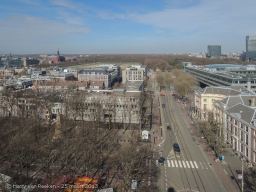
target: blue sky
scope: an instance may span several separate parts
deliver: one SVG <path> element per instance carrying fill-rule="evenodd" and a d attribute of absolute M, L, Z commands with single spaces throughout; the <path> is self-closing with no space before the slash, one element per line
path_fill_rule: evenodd
<path fill-rule="evenodd" d="M 58 48 L 62 54 L 149 54 L 154 53 L 158 54 L 175 53 L 194 53 L 207 51 L 207 45 L 222 45 L 222 52 L 241 52 L 245 50 L 245 37 L 248 35 L 256 35 L 256 0 L 151 0 L 1 0 L 0 13 L 0 54 L 5 54 L 9 53 L 18 54 L 42 54 L 55 53 Z"/>

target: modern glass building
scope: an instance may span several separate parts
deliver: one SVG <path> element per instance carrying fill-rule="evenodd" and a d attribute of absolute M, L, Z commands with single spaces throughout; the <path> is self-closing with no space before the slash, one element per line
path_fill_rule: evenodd
<path fill-rule="evenodd" d="M 221 55 L 221 46 L 219 45 L 208 45 L 207 52 L 207 56 L 211 58 L 214 57 L 220 57 Z"/>
<path fill-rule="evenodd" d="M 246 36 L 246 60 L 247 60 L 251 61 L 256 60 L 256 36 Z"/>

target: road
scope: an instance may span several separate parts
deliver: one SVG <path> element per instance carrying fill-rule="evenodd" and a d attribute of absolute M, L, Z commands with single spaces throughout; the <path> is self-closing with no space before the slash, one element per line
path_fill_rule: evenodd
<path fill-rule="evenodd" d="M 174 97 L 169 94 L 165 96 L 160 97 L 161 116 L 162 120 L 163 133 L 164 141 L 160 145 L 155 148 L 155 150 L 159 155 L 158 157 L 162 156 L 166 158 L 164 165 L 160 167 L 161 171 L 161 177 L 158 183 L 162 191 L 169 191 L 167 192 L 176 191 L 187 191 L 214 192 L 225 192 L 227 191 L 216 173 L 193 135 L 192 130 L 190 130 L 189 126 L 183 117 L 177 102 Z M 181 154 L 175 154 L 173 147 L 173 143 L 178 143 L 181 149 Z M 167 132 L 166 126 L 171 124 L 172 130 Z M 162 104 L 166 104 L 163 109 Z"/>

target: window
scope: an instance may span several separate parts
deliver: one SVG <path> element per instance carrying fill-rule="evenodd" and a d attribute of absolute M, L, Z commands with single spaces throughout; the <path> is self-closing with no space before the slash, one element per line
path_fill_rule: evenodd
<path fill-rule="evenodd" d="M 244 124 L 240 123 L 240 128 L 243 129 L 243 125 Z"/>
<path fill-rule="evenodd" d="M 246 127 L 246 132 L 248 132 L 248 128 L 249 129 L 247 125 Z"/>
<path fill-rule="evenodd" d="M 246 154 L 245 154 L 248 158 L 248 148 L 246 146 Z"/>
<path fill-rule="evenodd" d="M 244 146 L 241 142 L 240 150 L 243 154 L 244 152 Z"/>
<path fill-rule="evenodd" d="M 207 99 L 205 99 L 202 101 L 207 102 Z"/>
<path fill-rule="evenodd" d="M 204 110 L 208 109 L 207 108 L 207 104 L 204 104 Z"/>
<path fill-rule="evenodd" d="M 240 137 L 241 141 L 245 140 L 243 138 L 243 131 L 241 131 L 240 134 L 241 134 Z"/>
<path fill-rule="evenodd" d="M 248 134 L 246 134 L 246 143 L 248 146 Z"/>
<path fill-rule="evenodd" d="M 235 121 L 235 125 L 237 125 L 238 124 L 236 119 Z"/>
<path fill-rule="evenodd" d="M 234 130 L 235 128 L 235 134 L 237 137 L 237 128 L 235 126 Z"/>

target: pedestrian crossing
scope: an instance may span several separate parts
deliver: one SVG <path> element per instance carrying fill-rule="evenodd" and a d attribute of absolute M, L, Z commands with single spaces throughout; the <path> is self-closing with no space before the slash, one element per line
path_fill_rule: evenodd
<path fill-rule="evenodd" d="M 200 169 L 209 169 L 209 166 L 204 162 L 189 161 L 175 160 L 167 160 L 166 163 L 167 163 L 167 167 L 178 168 L 185 168 Z"/>

